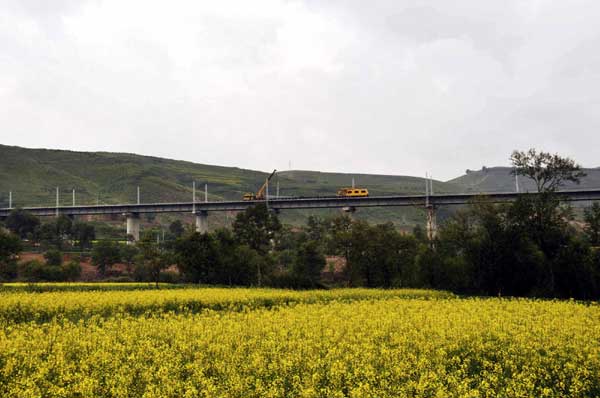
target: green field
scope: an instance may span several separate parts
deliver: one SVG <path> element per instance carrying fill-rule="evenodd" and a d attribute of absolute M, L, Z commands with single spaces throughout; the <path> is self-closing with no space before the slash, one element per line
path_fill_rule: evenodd
<path fill-rule="evenodd" d="M 35 290 L 25 290 L 26 285 L 6 286 L 0 293 L 0 396 L 7 397 L 498 397 L 597 397 L 600 393 L 600 306 L 596 303 L 515 299 L 467 299 L 437 291 L 345 289 L 325 291 L 295 291 L 264 289 L 184 288 L 149 290 L 146 284 L 128 284 L 124 290 L 116 290 L 112 283 L 91 291 L 86 284 L 47 284 Z"/>

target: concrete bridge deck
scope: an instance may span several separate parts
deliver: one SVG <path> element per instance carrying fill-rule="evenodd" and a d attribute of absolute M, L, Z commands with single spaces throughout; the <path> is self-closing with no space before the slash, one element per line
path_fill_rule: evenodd
<path fill-rule="evenodd" d="M 427 202 L 434 207 L 466 204 L 478 197 L 484 197 L 491 202 L 500 203 L 513 201 L 520 195 L 537 195 L 537 193 L 530 193 L 501 192 L 497 193 L 438 194 L 429 196 L 419 195 L 372 196 L 360 198 L 330 197 L 315 197 L 271 198 L 267 201 L 227 201 L 160 203 L 60 206 L 28 207 L 22 208 L 37 216 L 54 216 L 58 213 L 70 216 L 83 215 L 126 214 L 161 213 L 192 213 L 222 211 L 241 211 L 256 204 L 268 202 L 269 207 L 276 210 L 358 207 L 411 206 L 425 206 Z M 600 201 L 600 189 L 595 190 L 580 190 L 558 191 L 557 194 L 561 201 Z M 0 217 L 7 217 L 11 210 L 3 207 L 0 211 Z"/>

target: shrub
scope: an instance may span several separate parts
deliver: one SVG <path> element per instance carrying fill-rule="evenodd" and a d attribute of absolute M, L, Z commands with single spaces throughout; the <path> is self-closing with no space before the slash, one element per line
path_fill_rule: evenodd
<path fill-rule="evenodd" d="M 74 259 L 69 262 L 63 265 L 62 269 L 64 280 L 69 281 L 74 281 L 80 278 L 82 272 L 82 268 L 80 262 Z"/>
<path fill-rule="evenodd" d="M 49 249 L 44 253 L 44 257 L 47 265 L 52 266 L 61 266 L 63 261 L 62 254 L 59 250 L 55 249 Z"/>

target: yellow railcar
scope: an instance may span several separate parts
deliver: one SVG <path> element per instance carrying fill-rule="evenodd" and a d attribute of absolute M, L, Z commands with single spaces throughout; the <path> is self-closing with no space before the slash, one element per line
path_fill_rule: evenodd
<path fill-rule="evenodd" d="M 342 188 L 337 191 L 337 196 L 342 197 L 365 197 L 369 196 L 369 193 L 367 189 L 363 188 Z"/>

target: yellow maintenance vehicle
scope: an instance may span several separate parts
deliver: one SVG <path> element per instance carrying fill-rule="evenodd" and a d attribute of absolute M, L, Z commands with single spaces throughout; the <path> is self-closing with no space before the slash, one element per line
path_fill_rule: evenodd
<path fill-rule="evenodd" d="M 369 193 L 367 189 L 363 188 L 357 188 L 353 187 L 351 188 L 342 188 L 338 190 L 337 195 L 339 197 L 365 197 L 369 196 Z"/>
<path fill-rule="evenodd" d="M 273 171 L 266 180 L 265 182 L 260 188 L 257 193 L 246 193 L 242 196 L 244 201 L 260 200 L 265 200 L 265 195 L 268 184 L 271 179 L 275 174 L 277 170 L 273 170 Z"/>

